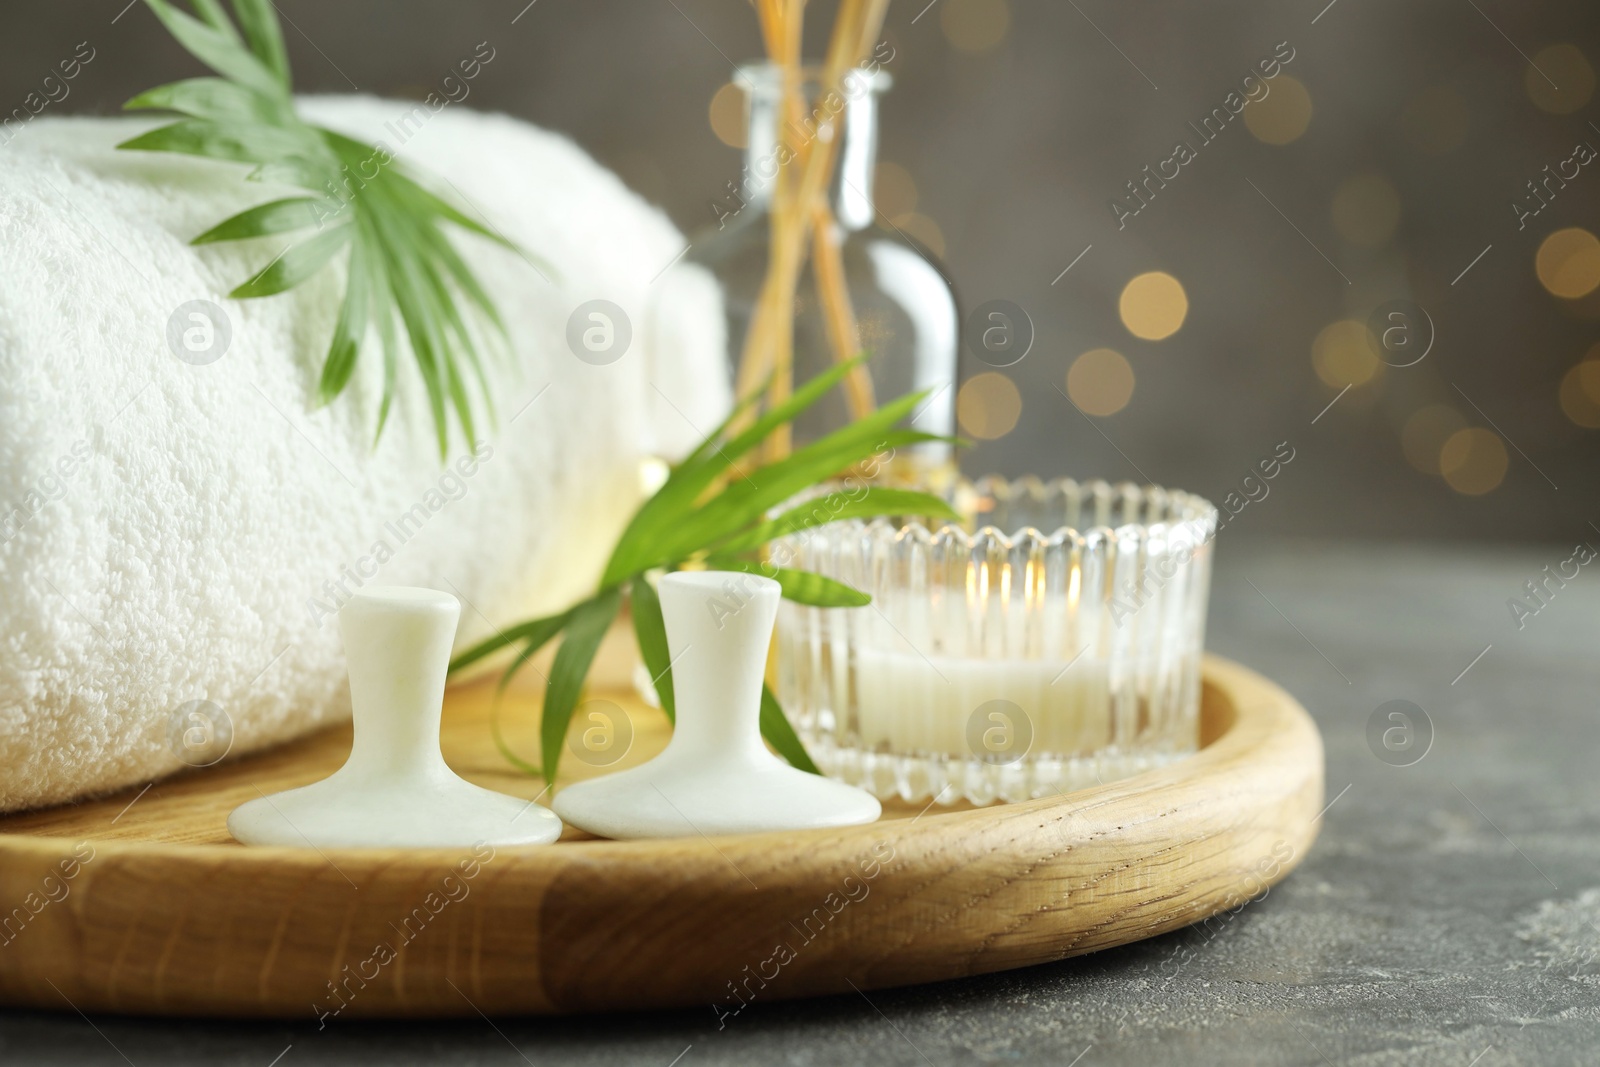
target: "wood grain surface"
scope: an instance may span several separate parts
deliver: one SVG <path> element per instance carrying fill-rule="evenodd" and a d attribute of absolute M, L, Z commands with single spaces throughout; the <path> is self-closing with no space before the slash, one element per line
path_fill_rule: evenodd
<path fill-rule="evenodd" d="M 1322 744 L 1309 716 L 1280 688 L 1240 666 L 1212 657 L 1205 663 L 1202 752 L 1163 769 L 1062 796 L 980 809 L 887 805 L 882 821 L 853 829 L 625 843 L 597 841 L 571 831 L 554 847 L 442 850 L 243 849 L 227 837 L 224 818 L 237 803 L 330 774 L 348 753 L 348 727 L 97 801 L 0 818 L 0 1003 L 57 1009 L 177 1015 L 362 1017 L 545 1013 L 703 1005 L 732 1014 L 751 1002 L 947 979 L 1060 959 L 1179 928 L 1256 897 L 1300 862 L 1316 834 L 1323 800 Z M 534 799 L 544 786 L 509 767 L 488 734 L 492 688 L 478 683 L 447 695 L 443 747 L 452 766 L 477 784 Z M 620 689 L 601 695 L 626 711 L 636 736 L 622 767 L 645 760 L 666 742 L 665 719 Z M 506 741 L 527 759 L 537 758 L 537 696 L 518 694 L 503 713 Z M 567 759 L 573 780 L 604 771 Z"/>

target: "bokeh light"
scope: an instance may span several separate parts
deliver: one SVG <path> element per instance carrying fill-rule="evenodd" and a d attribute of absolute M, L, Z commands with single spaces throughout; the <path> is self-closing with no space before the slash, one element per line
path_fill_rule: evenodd
<path fill-rule="evenodd" d="M 1295 141 L 1305 133 L 1312 116 L 1311 96 L 1302 83 L 1287 74 L 1280 74 L 1270 82 L 1271 91 L 1264 99 L 1248 104 L 1242 112 L 1246 127 L 1257 139 L 1267 144 L 1282 145 Z"/>
<path fill-rule="evenodd" d="M 1600 285 L 1600 241 L 1586 229 L 1571 227 L 1552 232 L 1541 244 L 1536 255 L 1536 270 L 1541 283 L 1554 295 L 1568 299 L 1582 298 Z"/>
<path fill-rule="evenodd" d="M 1318 376 L 1326 385 L 1341 389 L 1348 385 L 1359 386 L 1371 381 L 1379 372 L 1382 365 L 1371 344 L 1369 331 L 1364 323 L 1347 319 L 1330 323 L 1318 333 L 1312 344 L 1312 362 Z"/>
<path fill-rule="evenodd" d="M 1073 403 L 1088 415 L 1107 416 L 1117 413 L 1128 405 L 1135 387 L 1135 375 L 1129 362 L 1118 352 L 1109 348 L 1096 348 L 1085 352 L 1076 359 L 1068 370 L 1066 381 L 1068 394 Z"/>
<path fill-rule="evenodd" d="M 1540 50 L 1524 72 L 1524 83 L 1528 96 L 1537 107 L 1549 113 L 1567 114 L 1577 111 L 1590 101 L 1595 87 L 1595 73 L 1582 51 L 1570 43 L 1558 43 Z"/>
<path fill-rule="evenodd" d="M 1460 147 L 1465 141 L 1468 129 L 1468 109 L 1461 95 L 1454 87 L 1447 85 L 1436 85 L 1421 91 L 1410 100 L 1401 115 L 1401 127 L 1407 139 L 1419 150 L 1430 155 L 1441 155 Z"/>
<path fill-rule="evenodd" d="M 745 92 L 739 85 L 729 82 L 720 87 L 713 96 L 709 105 L 709 121 L 714 134 L 725 144 L 731 147 L 743 149 L 747 144 L 747 117 Z"/>
<path fill-rule="evenodd" d="M 914 212 L 918 204 L 919 192 L 916 184 L 910 173 L 903 166 L 887 161 L 879 161 L 876 166 L 873 184 L 874 205 L 887 217 L 892 218 Z"/>
<path fill-rule="evenodd" d="M 1363 173 L 1347 178 L 1335 192 L 1332 203 L 1332 219 L 1335 227 L 1344 239 L 1357 246 L 1375 248 L 1387 243 L 1393 235 L 1400 217 L 1401 205 L 1398 192 L 1388 179 L 1376 173 Z"/>
<path fill-rule="evenodd" d="M 1464 495 L 1480 495 L 1490 492 L 1502 483 L 1508 466 L 1508 454 L 1499 436 L 1490 430 L 1479 427 L 1470 427 L 1456 431 L 1445 442 L 1440 451 L 1439 464 L 1446 481 L 1451 488 Z"/>
<path fill-rule="evenodd" d="M 926 215 L 914 212 L 910 212 L 890 218 L 892 225 L 922 245 L 937 258 L 944 258 L 946 250 L 945 239 L 941 229 L 935 220 Z"/>
<path fill-rule="evenodd" d="M 1570 369 L 1562 379 L 1559 392 L 1560 405 L 1567 418 L 1575 424 L 1587 428 L 1600 428 L 1600 343 L 1591 348 L 1584 359 Z"/>
<path fill-rule="evenodd" d="M 1020 393 L 1015 384 L 1006 375 L 996 372 L 985 372 L 974 376 L 961 386 L 957 399 L 957 416 L 962 431 L 971 437 L 981 440 L 994 440 L 1006 435 L 1016 426 L 1022 407 Z"/>
<path fill-rule="evenodd" d="M 1011 15 L 1008 0 L 943 0 L 940 16 L 940 25 L 946 39 L 954 48 L 973 53 L 987 51 L 999 45 L 1005 38 L 1010 27 Z"/>
<path fill-rule="evenodd" d="M 1174 334 L 1184 323 L 1188 308 L 1187 296 L 1181 283 L 1171 275 L 1157 270 L 1141 274 L 1128 281 L 1119 299 L 1119 314 L 1126 328 L 1137 337 L 1147 340 L 1161 340 Z"/>
<path fill-rule="evenodd" d="M 1412 467 L 1424 473 L 1438 475 L 1443 473 L 1440 464 L 1440 454 L 1445 443 L 1454 434 L 1467 426 L 1465 418 L 1454 408 L 1446 404 L 1430 404 L 1418 409 L 1406 420 L 1401 433 L 1401 444 L 1406 459 Z"/>

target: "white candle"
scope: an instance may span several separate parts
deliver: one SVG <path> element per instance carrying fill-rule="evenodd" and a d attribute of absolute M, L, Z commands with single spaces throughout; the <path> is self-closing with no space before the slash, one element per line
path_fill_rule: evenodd
<path fill-rule="evenodd" d="M 1075 660 L 975 659 L 938 656 L 925 658 L 913 650 L 895 651 L 862 648 L 856 651 L 859 742 L 864 749 L 964 758 L 1005 764 L 1029 755 L 1088 756 L 1107 745 L 1111 737 L 1111 705 L 1106 661 L 1084 655 Z"/>
<path fill-rule="evenodd" d="M 987 803 L 1110 781 L 1192 752 L 1198 740 L 1199 672 L 1214 508 L 1189 494 L 1098 483 L 1022 481 L 1000 485 L 986 482 L 972 511 L 1019 530 L 1009 536 L 988 525 L 971 534 L 952 527 L 845 521 L 787 540 L 783 565 L 820 573 L 871 594 L 872 604 L 854 610 L 787 605 L 780 617 L 776 691 L 824 771 L 887 797 Z"/>

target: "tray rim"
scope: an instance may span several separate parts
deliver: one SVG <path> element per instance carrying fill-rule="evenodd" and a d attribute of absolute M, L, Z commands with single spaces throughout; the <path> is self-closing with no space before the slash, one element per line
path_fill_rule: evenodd
<path fill-rule="evenodd" d="M 1291 849 L 1287 859 L 1257 873 L 1246 899 L 1280 881 L 1301 861 L 1319 829 L 1323 794 L 1322 744 L 1308 713 L 1281 688 L 1245 667 L 1208 654 L 1203 667 L 1206 685 L 1231 703 L 1231 722 L 1192 757 L 1121 780 L 1053 797 L 830 830 L 628 842 L 589 841 L 498 850 L 479 902 L 449 915 L 448 953 L 431 945 L 407 976 L 384 971 L 347 1004 L 351 1016 L 553 1013 L 704 1004 L 739 967 L 776 915 L 810 903 L 851 875 L 851 864 L 886 839 L 927 896 L 879 893 L 880 904 L 840 912 L 839 936 L 761 985 L 763 999 L 818 995 L 960 977 L 1064 958 L 1190 925 L 1238 904 L 1241 875 L 1269 837 Z M 232 845 L 91 839 L 96 853 L 66 905 L 44 909 L 42 928 L 0 949 L 0 1004 L 180 1015 L 299 1015 L 317 985 L 303 976 L 348 974 L 349 953 L 372 933 L 336 881 L 361 885 L 363 908 L 416 895 L 418 879 L 437 878 L 464 856 L 461 849 L 242 849 Z M 278 930 L 252 986 L 205 941 L 235 928 L 229 904 L 265 923 L 325 926 L 336 943 Z M 0 901 L 9 901 L 84 837 L 0 833 Z M 1050 905 L 1058 882 L 1104 922 Z M 149 890 L 159 885 L 163 907 L 118 900 L 113 889 Z M 209 961 L 211 981 L 172 973 L 173 959 Z M 684 936 L 676 948 L 649 926 L 657 918 L 669 927 L 681 916 Z M 160 949 L 154 968 L 129 958 L 147 943 Z M 959 904 L 963 896 L 1005 903 L 998 912 Z M 851 951 L 852 942 L 877 936 L 877 950 Z M 304 896 L 333 886 L 327 908 Z"/>

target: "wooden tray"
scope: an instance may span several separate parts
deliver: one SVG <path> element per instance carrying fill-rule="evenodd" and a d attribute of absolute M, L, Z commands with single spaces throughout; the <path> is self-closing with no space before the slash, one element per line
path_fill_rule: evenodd
<path fill-rule="evenodd" d="M 1316 835 L 1323 799 L 1322 742 L 1305 711 L 1280 688 L 1238 665 L 1210 657 L 1205 667 L 1202 752 L 1177 764 L 1113 784 L 1032 802 L 957 810 L 889 805 L 880 823 L 844 830 L 622 843 L 567 838 L 555 846 L 494 851 L 247 849 L 230 842 L 223 825 L 230 808 L 260 794 L 313 781 L 338 767 L 348 750 L 348 728 L 97 801 L 0 820 L 0 1002 L 63 1010 L 237 1016 L 458 1016 L 714 1005 L 731 1012 L 745 1003 L 961 977 L 1059 959 L 1172 931 L 1257 895 L 1297 865 Z M 443 741 L 451 764 L 477 783 L 532 798 L 542 784 L 511 771 L 492 745 L 486 725 L 491 689 L 476 684 L 448 696 Z M 667 734 L 660 714 L 617 692 L 637 727 L 630 764 L 658 752 Z M 525 754 L 537 748 L 534 708 L 508 706 L 507 740 Z"/>

